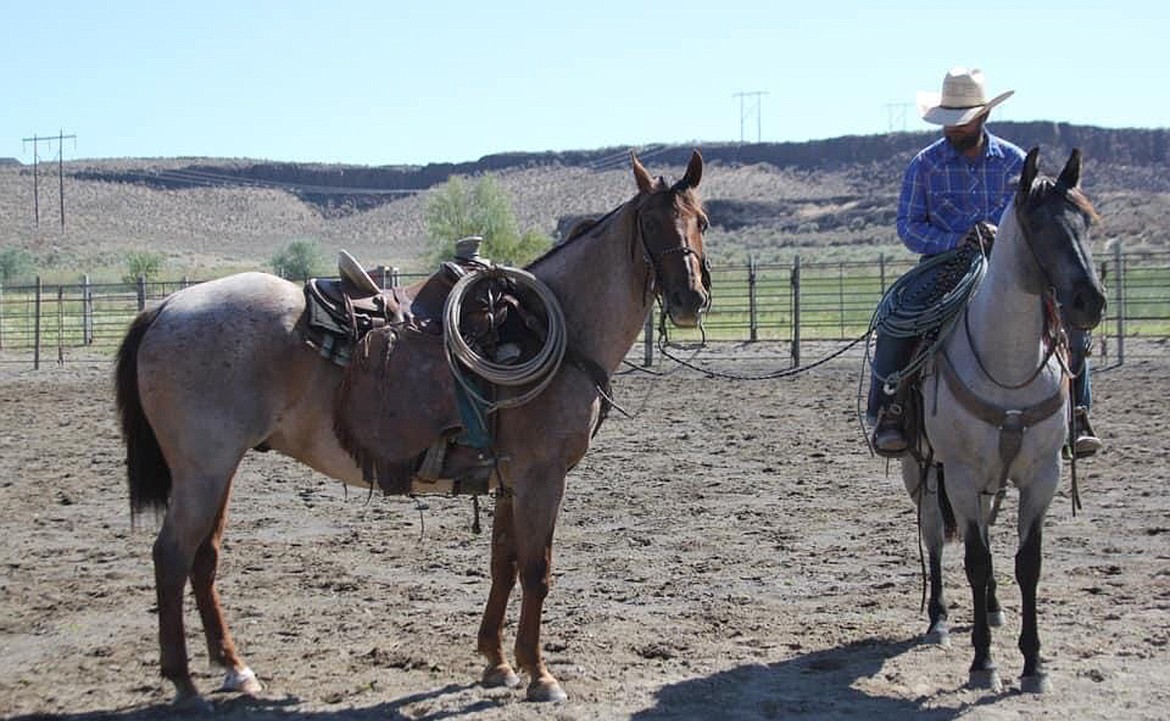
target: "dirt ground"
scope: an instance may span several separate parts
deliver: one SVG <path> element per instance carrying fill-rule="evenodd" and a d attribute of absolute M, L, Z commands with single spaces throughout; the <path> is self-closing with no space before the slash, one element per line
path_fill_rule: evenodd
<path fill-rule="evenodd" d="M 471 534 L 471 500 L 368 497 L 271 453 L 247 457 L 235 485 L 219 587 L 238 646 L 267 689 L 259 699 L 212 693 L 221 675 L 209 670 L 193 602 L 186 615 L 193 670 L 221 718 L 357 721 L 392 719 L 944 719 L 1165 719 L 1170 705 L 1170 424 L 1166 423 L 1170 359 L 1163 353 L 1097 375 L 1095 419 L 1109 446 L 1103 455 L 1078 465 L 1084 509 L 1073 517 L 1067 472 L 1046 524 L 1039 627 L 1055 690 L 1044 697 L 1018 694 L 1018 595 L 1013 576 L 1015 496 L 993 532 L 996 571 L 1008 620 L 992 640 L 1006 688 L 1000 695 L 965 690 L 970 603 L 958 547 L 949 547 L 946 568 L 954 641 L 950 649 L 919 645 L 926 624 L 912 506 L 896 476 L 868 454 L 856 421 L 859 362 L 845 358 L 790 379 L 752 381 L 709 378 L 664 362 L 665 375 L 627 374 L 616 380 L 617 400 L 633 417 L 611 416 L 583 463 L 572 473 L 556 536 L 554 587 L 546 605 L 543 638 L 546 655 L 570 699 L 554 706 L 525 703 L 522 690 L 481 689 L 474 636 L 488 587 L 488 534 Z M 179 716 L 168 707 L 173 689 L 159 677 L 150 547 L 157 527 L 149 515 L 132 527 L 107 360 L 42 370 L 0 369 L 0 647 L 0 716 L 25 719 L 149 719 Z M 779 353 L 757 348 L 755 360 L 728 360 L 726 352 L 698 354 L 694 360 L 716 370 L 749 376 L 786 366 Z M 508 619 L 511 646 L 517 606 L 515 595 Z"/>

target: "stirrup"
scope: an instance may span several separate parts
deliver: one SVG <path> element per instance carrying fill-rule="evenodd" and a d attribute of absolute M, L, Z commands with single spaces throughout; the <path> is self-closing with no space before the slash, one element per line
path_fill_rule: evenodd
<path fill-rule="evenodd" d="M 909 444 L 903 425 L 903 408 L 897 403 L 892 403 L 879 410 L 877 422 L 871 438 L 871 446 L 877 455 L 887 458 L 901 458 L 909 449 Z"/>
<path fill-rule="evenodd" d="M 1103 449 L 1104 445 L 1094 432 L 1089 422 L 1088 409 L 1083 406 L 1079 406 L 1074 409 L 1073 438 L 1071 442 L 1072 455 L 1079 459 L 1092 456 Z"/>

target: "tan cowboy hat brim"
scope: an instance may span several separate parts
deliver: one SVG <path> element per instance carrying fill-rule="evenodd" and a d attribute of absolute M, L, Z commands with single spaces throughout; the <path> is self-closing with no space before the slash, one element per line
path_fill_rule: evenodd
<path fill-rule="evenodd" d="M 948 108 L 940 105 L 941 93 L 925 92 L 918 93 L 917 104 L 920 115 L 924 120 L 933 124 L 948 126 L 966 124 L 978 116 L 987 112 L 1013 95 L 1015 91 L 1007 91 L 997 96 L 985 104 L 971 107 L 955 108 Z"/>

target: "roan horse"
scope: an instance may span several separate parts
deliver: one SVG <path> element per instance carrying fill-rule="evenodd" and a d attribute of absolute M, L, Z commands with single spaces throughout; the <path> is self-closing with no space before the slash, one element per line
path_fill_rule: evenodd
<path fill-rule="evenodd" d="M 1062 323 L 1085 330 L 1096 326 L 1104 315 L 1105 295 L 1092 263 L 1088 231 L 1096 213 L 1080 188 L 1081 153 L 1074 149 L 1056 181 L 1038 173 L 1038 148 L 1028 152 L 1014 199 L 1004 212 L 985 275 L 922 381 L 923 419 L 928 445 L 919 449 L 942 467 L 907 456 L 903 460 L 903 481 L 918 505 L 922 538 L 928 550 L 930 585 L 928 642 L 948 643 L 948 624 L 941 577 L 944 538 L 956 530 L 965 543 L 965 570 L 973 595 L 973 657 L 968 686 L 999 691 L 1001 684 L 990 651 L 990 626 L 1004 622 L 995 591 L 988 529 L 994 517 L 993 500 L 1010 480 L 1019 490 L 1018 535 L 1015 574 L 1022 595 L 1022 625 L 1018 646 L 1024 657 L 1021 690 L 1043 693 L 1050 685 L 1041 663 L 1037 618 L 1037 587 L 1041 565 L 1042 527 L 1061 475 L 1061 448 L 1066 443 L 1069 415 L 1068 371 L 1061 354 Z"/>
<path fill-rule="evenodd" d="M 212 663 L 227 669 L 223 689 L 255 693 L 262 687 L 235 649 L 214 585 L 231 484 L 244 453 L 255 447 L 276 450 L 347 484 L 369 487 L 356 463 L 328 429 L 342 370 L 306 347 L 297 327 L 306 305 L 301 286 L 264 273 L 242 273 L 184 289 L 137 315 L 119 349 L 116 372 L 117 400 L 125 442 L 132 512 L 165 507 L 162 525 L 153 547 L 162 674 L 176 686 L 176 703 L 205 706 L 190 676 L 183 620 L 183 594 L 190 579 Z M 696 150 L 678 183 L 653 179 L 634 155 L 630 155 L 638 193 L 595 223 L 530 264 L 527 270 L 554 292 L 564 313 L 569 351 L 609 377 L 616 371 L 658 298 L 676 326 L 695 326 L 710 300 L 703 242 L 707 222 L 697 190 L 704 165 Z M 602 409 L 602 383 L 580 363 L 564 363 L 544 391 L 525 405 L 502 408 L 496 415 L 494 445 L 502 459 L 493 516 L 490 590 L 478 634 L 478 650 L 487 659 L 483 685 L 516 687 L 521 682 L 506 656 L 502 637 L 508 598 L 519 576 L 523 596 L 515 645 L 516 664 L 529 678 L 527 698 L 544 702 L 566 698 L 542 659 L 540 639 L 542 608 L 549 590 L 553 535 L 568 473 L 585 454 Z"/>

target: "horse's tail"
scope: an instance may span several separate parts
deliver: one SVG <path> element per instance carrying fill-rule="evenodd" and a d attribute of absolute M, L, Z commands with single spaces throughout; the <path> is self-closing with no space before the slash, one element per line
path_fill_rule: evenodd
<path fill-rule="evenodd" d="M 960 536 L 955 515 L 946 490 L 944 468 L 940 463 L 937 467 L 937 485 L 938 491 L 937 496 L 944 527 L 944 539 L 948 541 L 959 540 Z"/>
<path fill-rule="evenodd" d="M 138 377 L 138 353 L 143 337 L 155 319 L 161 306 L 139 312 L 132 322 L 118 350 L 115 374 L 116 399 L 126 451 L 126 459 L 132 517 L 148 507 L 163 508 L 167 505 L 172 484 L 172 476 L 154 431 L 142 408 Z"/>

